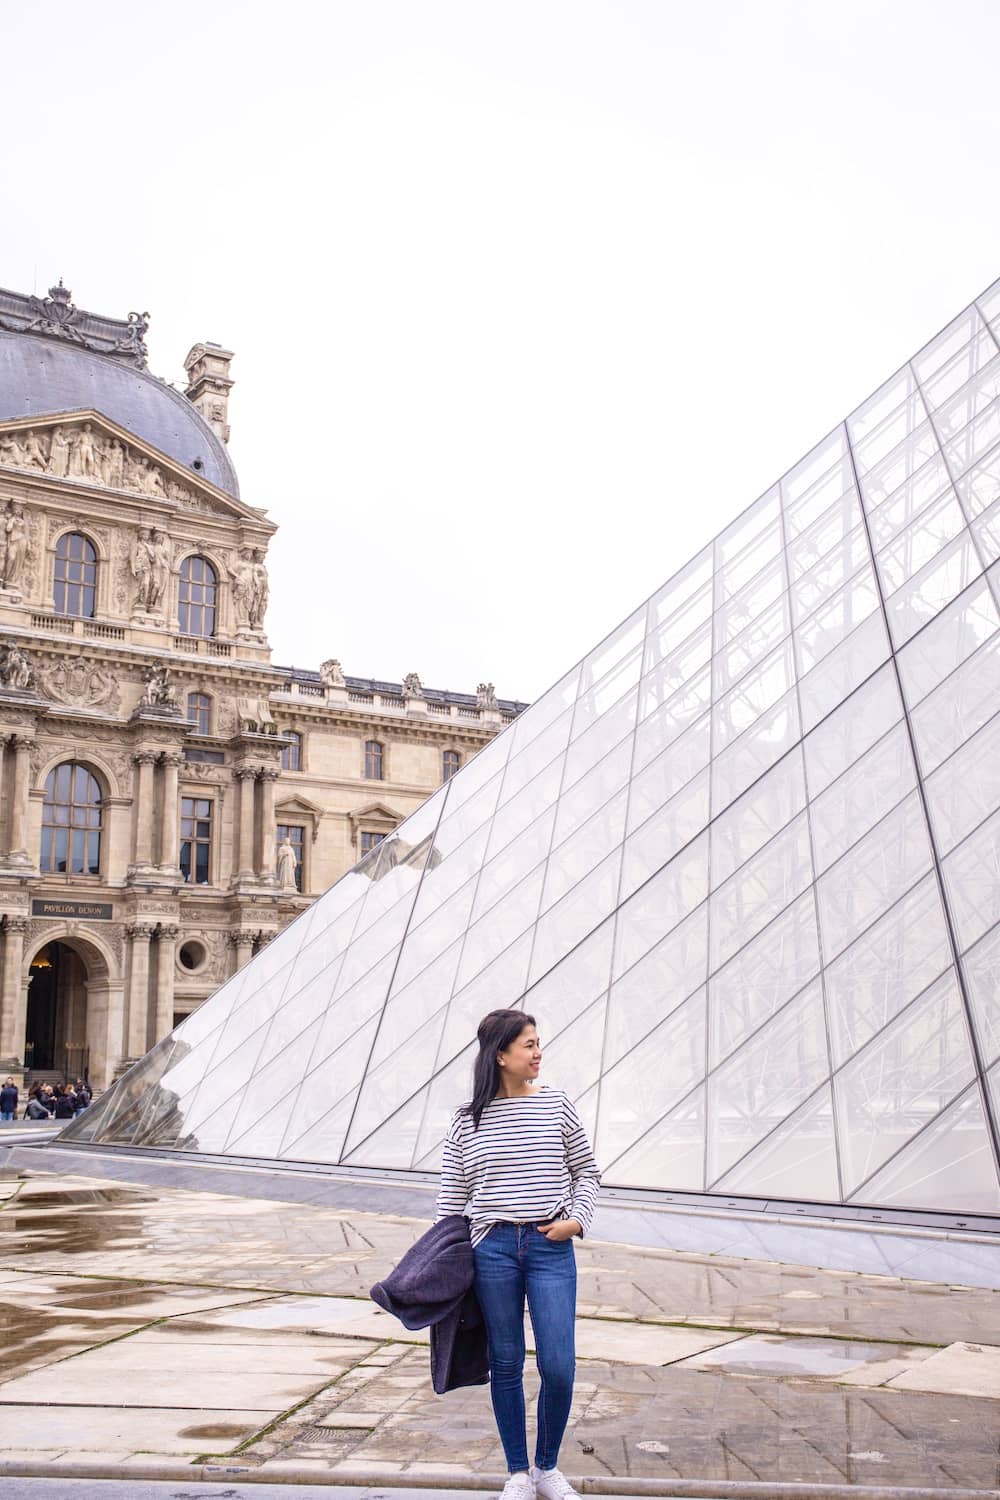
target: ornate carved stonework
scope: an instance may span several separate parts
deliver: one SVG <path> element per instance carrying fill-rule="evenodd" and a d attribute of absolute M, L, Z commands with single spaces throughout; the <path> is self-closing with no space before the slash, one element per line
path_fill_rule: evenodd
<path fill-rule="evenodd" d="M 73 305 L 71 289 L 65 288 L 61 279 L 45 298 L 6 292 L 0 299 L 0 326 L 10 331 L 24 332 L 68 341 L 93 352 L 111 355 L 140 369 L 145 369 L 148 352 L 144 340 L 149 325 L 150 313 L 129 312 L 127 323 L 87 312 Z"/>
<path fill-rule="evenodd" d="M 126 531 L 117 531 L 114 540 L 112 584 L 114 604 L 118 612 L 122 614 L 130 611 L 135 594 L 135 583 L 132 571 L 132 559 L 133 543 Z"/>
<path fill-rule="evenodd" d="M 49 698 L 68 705 L 89 705 L 113 711 L 119 707 L 120 683 L 113 673 L 80 655 L 62 659 L 39 675 L 41 691 Z"/>
<path fill-rule="evenodd" d="M 320 665 L 320 676 L 323 683 L 329 687 L 346 687 L 346 681 L 338 659 L 328 659 Z"/>
<path fill-rule="evenodd" d="M 216 711 L 216 731 L 221 736 L 228 736 L 235 732 L 237 725 L 237 714 L 235 704 L 230 700 L 224 700 L 218 703 Z"/>
<path fill-rule="evenodd" d="M 183 941 L 198 941 L 203 945 L 206 955 L 205 963 L 195 973 L 180 966 L 180 971 L 192 979 L 200 982 L 206 979 L 218 982 L 227 977 L 228 957 L 225 944 L 227 935 L 216 930 L 200 928 L 184 928 Z"/>
<path fill-rule="evenodd" d="M 199 762 L 185 762 L 183 773 L 185 779 L 193 777 L 203 781 L 214 782 L 228 782 L 229 778 L 228 768 L 218 765 L 207 764 Z"/>
<path fill-rule="evenodd" d="M 268 573 L 263 560 L 263 553 L 259 548 L 241 547 L 231 560 L 232 593 L 238 632 L 258 634 L 262 631 L 269 593 Z"/>
<path fill-rule="evenodd" d="M 37 780 L 42 768 L 55 757 L 60 756 L 68 760 L 86 758 L 87 754 L 86 740 L 91 737 L 89 730 L 83 740 L 67 741 L 42 737 L 32 741 L 29 753 L 29 758 L 33 779 Z M 131 785 L 133 756 L 125 750 L 109 750 L 102 748 L 100 755 L 100 763 L 110 768 L 116 779 L 119 795 L 127 795 Z"/>
<path fill-rule="evenodd" d="M 144 691 L 140 701 L 140 709 L 153 708 L 176 715 L 182 714 L 177 699 L 176 690 L 169 680 L 169 669 L 164 665 L 151 665 L 146 670 Z"/>
<path fill-rule="evenodd" d="M 133 607 L 139 613 L 161 617 L 169 584 L 171 567 L 171 546 L 165 532 L 158 528 L 139 527 L 129 553 L 129 570 L 136 585 L 136 594 Z"/>
<path fill-rule="evenodd" d="M 117 962 L 120 968 L 123 960 L 124 948 L 122 924 L 112 924 L 105 933 L 106 939 L 113 952 Z"/>
<path fill-rule="evenodd" d="M 205 495 L 178 480 L 171 472 L 162 468 L 137 448 L 102 430 L 89 420 L 74 422 L 68 420 L 53 427 L 8 429 L 0 432 L 0 466 L 88 483 L 108 490 L 129 492 L 153 499 L 172 500 L 190 509 L 209 514 L 230 514 Z"/>
<path fill-rule="evenodd" d="M 0 588 L 19 596 L 23 594 L 26 575 L 28 571 L 31 542 L 28 519 L 23 505 L 10 498 L 0 515 Z"/>
<path fill-rule="evenodd" d="M 0 687 L 18 692 L 26 692 L 33 686 L 34 674 L 26 653 L 13 643 L 0 650 Z"/>

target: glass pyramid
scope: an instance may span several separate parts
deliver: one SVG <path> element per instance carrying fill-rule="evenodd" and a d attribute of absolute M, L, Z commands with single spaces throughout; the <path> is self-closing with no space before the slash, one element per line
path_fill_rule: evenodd
<path fill-rule="evenodd" d="M 520 1004 L 537 1017 L 546 1046 L 545 1075 L 576 1098 L 609 1185 L 1000 1214 L 997 1142 L 1000 1083 L 1000 282 L 981 297 L 183 1024 L 64 1133 L 79 1140 L 399 1169 L 435 1169 L 450 1112 L 467 1096 L 476 1023 L 490 1007 Z"/>

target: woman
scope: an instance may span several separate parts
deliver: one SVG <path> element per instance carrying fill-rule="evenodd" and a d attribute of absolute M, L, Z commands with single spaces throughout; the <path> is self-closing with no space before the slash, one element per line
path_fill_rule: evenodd
<path fill-rule="evenodd" d="M 510 1475 L 500 1500 L 567 1500 L 578 1495 L 555 1465 L 571 1407 L 575 1366 L 574 1337 L 576 1270 L 572 1240 L 589 1229 L 601 1177 L 573 1101 L 561 1090 L 537 1085 L 542 1055 L 534 1018 L 517 1009 L 491 1011 L 479 1025 L 472 1100 L 455 1113 L 446 1139 L 437 1217 L 460 1212 L 469 1217 L 475 1263 L 475 1291 L 486 1327 L 489 1348 L 491 1400 Z M 540 1378 L 535 1462 L 529 1471 L 523 1382 L 525 1295 L 532 1320 Z"/>

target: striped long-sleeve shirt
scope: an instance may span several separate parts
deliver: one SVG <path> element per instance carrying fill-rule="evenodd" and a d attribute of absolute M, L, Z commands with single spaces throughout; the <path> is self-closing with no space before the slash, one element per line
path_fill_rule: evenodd
<path fill-rule="evenodd" d="M 512 1098 L 497 1096 L 485 1108 L 477 1131 L 470 1115 L 457 1111 L 452 1120 L 444 1148 L 437 1217 L 460 1212 L 469 1218 L 472 1244 L 480 1243 L 495 1223 L 507 1221 L 543 1223 L 559 1218 L 576 1218 L 585 1233 L 589 1231 L 601 1178 L 587 1136 L 571 1098 L 561 1090 L 543 1086 L 534 1095 Z"/>

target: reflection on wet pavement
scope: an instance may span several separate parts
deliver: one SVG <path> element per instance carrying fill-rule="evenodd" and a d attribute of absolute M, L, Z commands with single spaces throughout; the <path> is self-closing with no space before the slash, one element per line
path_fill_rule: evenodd
<path fill-rule="evenodd" d="M 187 1464 L 204 1454 L 232 1454 L 267 1473 L 288 1461 L 319 1472 L 367 1464 L 375 1473 L 498 1471 L 503 1466 L 486 1392 L 477 1388 L 438 1399 L 430 1392 L 424 1334 L 409 1334 L 368 1300 L 367 1292 L 427 1226 L 415 1219 L 185 1190 L 151 1189 L 94 1179 L 0 1172 L 0 1307 L 8 1359 L 0 1376 L 0 1458 L 39 1454 L 71 1465 L 82 1456 L 123 1464 L 140 1451 Z M 993 1402 L 951 1392 L 947 1380 L 996 1382 L 997 1362 L 973 1350 L 1000 1351 L 1000 1293 L 880 1277 L 588 1242 L 576 1247 L 580 1275 L 578 1380 L 563 1466 L 571 1473 L 988 1486 L 999 1483 Z M 964 1339 L 972 1353 L 944 1357 Z"/>

